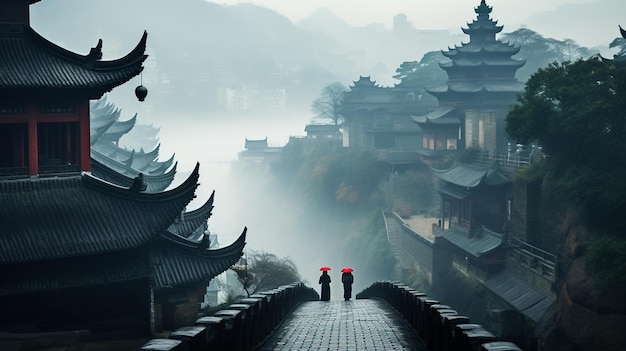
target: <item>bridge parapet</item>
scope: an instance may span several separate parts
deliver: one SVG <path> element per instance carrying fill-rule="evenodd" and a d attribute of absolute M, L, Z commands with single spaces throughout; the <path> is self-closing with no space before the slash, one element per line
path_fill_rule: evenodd
<path fill-rule="evenodd" d="M 517 345 L 511 342 L 497 340 L 496 336 L 479 324 L 473 324 L 468 317 L 460 315 L 448 306 L 433 298 L 429 297 L 424 293 L 415 290 L 399 282 L 391 281 L 377 281 L 356 295 L 357 299 L 379 298 L 389 303 L 415 330 L 424 341 L 429 350 L 440 351 L 473 351 L 477 350 L 486 351 L 496 350 L 501 351 L 522 351 Z"/>
<path fill-rule="evenodd" d="M 194 325 L 180 328 L 172 332 L 168 338 L 156 338 L 150 340 L 139 349 L 143 351 L 198 351 L 202 350 L 247 351 L 252 350 L 265 339 L 300 302 L 320 300 L 319 294 L 312 288 L 306 286 L 302 283 L 294 283 L 241 299 L 223 310 L 216 312 L 212 315 L 199 318 Z"/>

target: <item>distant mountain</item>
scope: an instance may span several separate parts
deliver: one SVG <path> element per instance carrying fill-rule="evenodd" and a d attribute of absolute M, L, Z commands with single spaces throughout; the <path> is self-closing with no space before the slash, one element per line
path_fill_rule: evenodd
<path fill-rule="evenodd" d="M 581 45 L 591 47 L 596 47 L 606 51 L 610 42 L 620 36 L 618 25 L 626 26 L 626 0 L 598 0 L 590 3 L 571 3 L 563 4 L 553 11 L 536 13 L 523 23 L 527 27 L 540 33 L 549 33 L 557 39 L 572 39 Z"/>
<path fill-rule="evenodd" d="M 308 106 L 318 95 L 324 85 L 345 78 L 342 67 L 333 67 L 332 59 L 343 48 L 331 39 L 298 28 L 285 17 L 269 9 L 248 4 L 226 6 L 199 0 L 156 1 L 148 0 L 111 0 L 106 2 L 87 0 L 41 1 L 31 6 L 31 22 L 33 27 L 46 38 L 76 52 L 86 54 L 102 37 L 104 59 L 113 59 L 125 54 L 137 43 L 143 31 L 148 30 L 148 50 L 155 62 L 160 82 L 167 81 L 167 90 L 176 94 L 182 106 L 206 109 L 216 106 L 217 90 L 221 87 L 255 86 L 283 88 L 288 90 L 289 103 Z"/>

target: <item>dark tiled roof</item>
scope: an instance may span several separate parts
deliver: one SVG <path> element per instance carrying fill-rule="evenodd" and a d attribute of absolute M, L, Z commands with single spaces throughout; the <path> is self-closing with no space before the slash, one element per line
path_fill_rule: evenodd
<path fill-rule="evenodd" d="M 0 264 L 43 260 L 85 255 L 98 254 L 132 248 L 145 244 L 167 228 L 193 198 L 198 184 L 199 166 L 198 164 L 188 179 L 176 188 L 165 192 L 152 194 L 135 191 L 131 188 L 119 187 L 86 174 L 79 176 L 60 178 L 32 179 L 13 181 L 0 181 L 0 227 L 2 231 L 0 237 Z"/>
<path fill-rule="evenodd" d="M 122 170 L 121 172 L 111 168 L 107 162 L 102 163 L 91 157 L 91 171 L 94 176 L 119 186 L 126 187 L 131 187 L 138 174 L 137 171 L 130 169 Z M 168 188 L 172 183 L 176 174 L 176 164 L 171 170 L 166 173 L 159 175 L 144 175 L 143 180 L 147 187 L 145 192 L 150 193 L 156 193 L 161 192 Z"/>
<path fill-rule="evenodd" d="M 452 229 L 451 230 L 443 231 L 443 237 L 451 243 L 474 257 L 479 257 L 489 253 L 500 247 L 502 243 L 502 236 L 483 227 L 479 232 L 470 237 L 465 231 Z"/>
<path fill-rule="evenodd" d="M 484 67 L 484 69 L 490 69 L 494 67 L 501 67 L 506 66 L 517 69 L 521 67 L 526 63 L 522 60 L 507 59 L 487 57 L 467 57 L 465 58 L 459 58 L 449 62 L 443 63 L 440 66 L 441 68 L 446 69 L 453 67 Z"/>
<path fill-rule="evenodd" d="M 135 161 L 135 154 L 115 146 L 110 146 L 102 147 L 96 143 L 91 147 L 91 159 L 96 161 L 108 167 L 117 172 L 134 178 L 142 171 L 144 175 L 157 176 L 166 175 L 174 171 L 176 167 L 170 168 L 173 162 L 174 154 L 166 161 L 162 162 L 154 160 L 151 163 L 143 162 L 141 167 L 132 167 L 140 163 Z M 144 153 L 143 159 L 148 158 Z M 99 150 L 103 148 L 104 154 Z M 122 156 L 126 156 L 125 160 Z"/>
<path fill-rule="evenodd" d="M 484 81 L 464 82 L 456 81 L 454 82 L 449 82 L 448 85 L 435 88 L 430 88 L 426 90 L 432 94 L 451 92 L 475 93 L 483 91 L 488 92 L 509 92 L 516 93 L 524 91 L 524 83 L 517 81 L 504 81 L 500 82 L 494 81 Z"/>
<path fill-rule="evenodd" d="M 195 210 L 183 213 L 182 219 L 177 219 L 167 230 L 183 237 L 188 237 L 202 226 L 206 229 L 207 221 L 212 214 L 215 191 L 214 190 L 210 197 L 202 206 Z"/>
<path fill-rule="evenodd" d="M 520 47 L 510 44 L 506 44 L 498 40 L 487 43 L 466 43 L 460 46 L 457 45 L 453 48 L 449 48 L 449 52 L 442 52 L 443 55 L 447 57 L 452 58 L 457 55 L 464 54 L 492 53 L 504 53 L 509 55 L 507 56 L 512 56 L 516 54 L 520 51 Z M 509 57 L 505 59 L 511 60 Z"/>
<path fill-rule="evenodd" d="M 80 55 L 65 49 L 47 40 L 34 31 L 31 27 L 23 26 L 21 32 L 8 36 L 0 37 L 0 61 L 2 65 L 0 72 L 0 91 L 16 93 L 28 90 L 37 89 L 54 91 L 71 90 L 89 92 L 89 97 L 98 98 L 115 87 L 121 85 L 140 73 L 143 69 L 142 64 L 147 57 L 144 53 L 146 45 L 147 34 L 145 31 L 138 45 L 127 55 L 119 59 L 110 61 L 100 61 L 102 41 L 87 55 Z"/>
<path fill-rule="evenodd" d="M 538 322 L 545 312 L 554 302 L 552 298 L 547 297 L 524 282 L 514 277 L 507 274 L 502 274 L 487 280 L 483 283 L 486 287 L 532 320 Z"/>
<path fill-rule="evenodd" d="M 152 258 L 153 272 L 153 285 L 155 290 L 200 281 L 208 281 L 226 270 L 238 261 L 242 255 L 245 244 L 247 228 L 245 228 L 239 238 L 231 246 L 213 250 L 208 250 L 206 240 L 199 243 L 190 241 L 171 233 L 166 233 L 160 238 L 158 247 L 153 250 Z"/>
<path fill-rule="evenodd" d="M 496 165 L 482 166 L 471 165 L 459 163 L 448 169 L 442 170 L 432 169 L 433 174 L 440 179 L 449 183 L 466 188 L 475 188 L 482 184 L 494 186 L 510 183 L 512 181 L 498 169 Z"/>
<path fill-rule="evenodd" d="M 448 114 L 454 110 L 454 107 L 443 106 L 427 114 L 419 116 L 410 116 L 414 121 L 419 124 L 459 124 L 462 122 L 458 119 L 460 118 L 448 116 Z"/>

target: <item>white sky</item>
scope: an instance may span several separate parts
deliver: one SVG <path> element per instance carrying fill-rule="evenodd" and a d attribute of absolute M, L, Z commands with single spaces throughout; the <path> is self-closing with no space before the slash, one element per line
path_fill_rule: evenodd
<path fill-rule="evenodd" d="M 399 13 L 405 13 L 414 26 L 420 29 L 445 29 L 458 26 L 475 18 L 473 9 L 480 4 L 480 0 L 310 0 L 306 1 L 300 0 L 212 0 L 211 2 L 230 5 L 240 3 L 251 3 L 273 9 L 294 21 L 304 18 L 320 7 L 325 7 L 349 23 L 356 26 L 365 25 L 371 23 L 382 23 L 391 28 L 393 16 Z M 554 10 L 564 3 L 591 3 L 595 0 L 487 0 L 487 5 L 492 6 L 494 10 L 491 15 L 503 23 L 516 23 L 528 17 L 533 13 Z"/>
<path fill-rule="evenodd" d="M 591 43 L 592 38 L 605 38 L 599 42 L 607 42 L 619 36 L 618 24 L 626 28 L 626 0 L 487 0 L 487 5 L 493 7 L 492 18 L 505 27 L 504 32 L 509 32 L 526 25 L 545 36 L 560 39 L 570 38 L 582 45 L 595 45 L 599 43 Z M 474 8 L 480 4 L 480 0 L 274 0 L 206 0 L 226 5 L 242 3 L 251 3 L 272 9 L 295 22 L 308 16 L 320 7 L 324 7 L 353 26 L 361 26 L 373 23 L 382 23 L 386 27 L 391 28 L 394 15 L 404 13 L 416 29 L 447 29 L 457 31 L 467 23 L 475 19 Z M 598 4 L 604 2 L 590 15 L 591 19 L 575 18 L 563 18 L 556 14 L 550 17 L 550 21 L 534 19 L 529 26 L 526 22 L 535 14 L 555 11 L 563 4 Z"/>

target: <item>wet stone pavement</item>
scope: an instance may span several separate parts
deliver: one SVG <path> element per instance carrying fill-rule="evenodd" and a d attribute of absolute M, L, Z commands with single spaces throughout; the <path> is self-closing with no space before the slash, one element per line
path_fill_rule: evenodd
<path fill-rule="evenodd" d="M 361 299 L 348 301 L 315 301 L 303 303 L 295 309 L 259 349 L 263 351 L 278 350 L 339 350 L 343 351 L 360 350 L 427 350 L 422 341 L 399 314 L 389 305 L 384 301 L 373 299 Z"/>

